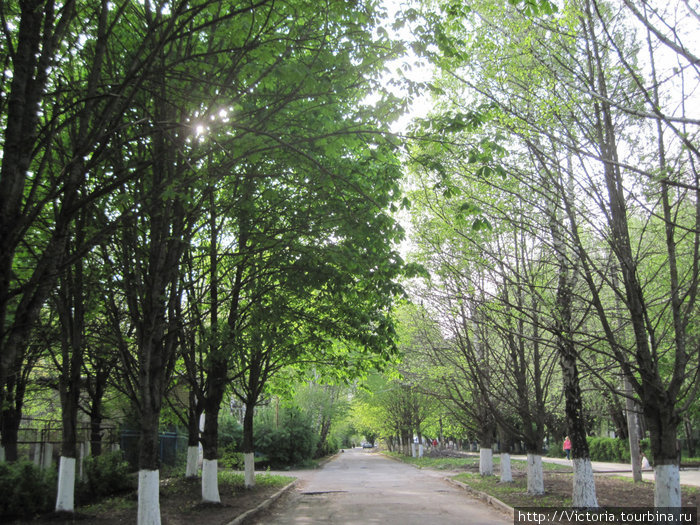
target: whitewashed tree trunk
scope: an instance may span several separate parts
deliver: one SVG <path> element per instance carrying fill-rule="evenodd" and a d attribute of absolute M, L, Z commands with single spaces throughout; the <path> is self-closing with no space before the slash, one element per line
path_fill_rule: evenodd
<path fill-rule="evenodd" d="M 511 483 L 513 480 L 512 475 L 510 453 L 500 453 L 500 482 L 505 483 Z"/>
<path fill-rule="evenodd" d="M 411 454 L 413 458 L 417 457 L 417 444 L 415 443 L 411 443 Z"/>
<path fill-rule="evenodd" d="M 624 376 L 624 385 L 627 420 L 628 438 L 630 450 L 633 479 L 636 482 L 641 482 L 642 478 L 641 455 L 640 450 L 638 426 L 638 419 L 634 400 L 632 397 L 633 393 L 632 386 L 628 378 Z"/>
<path fill-rule="evenodd" d="M 418 457 L 422 458 L 424 455 L 424 448 L 423 444 L 419 444 L 418 455 Z"/>
<path fill-rule="evenodd" d="M 654 507 L 681 507 L 680 479 L 679 474 L 679 469 L 678 465 L 672 464 L 661 464 L 654 467 L 655 478 Z"/>
<path fill-rule="evenodd" d="M 598 507 L 596 492 L 595 487 L 595 482 L 590 458 L 575 458 L 573 461 L 573 481 L 572 504 L 573 507 L 593 508 Z"/>
<path fill-rule="evenodd" d="M 5 462 L 5 450 L 3 446 L 0 446 L 0 462 Z"/>
<path fill-rule="evenodd" d="M 159 470 L 139 470 L 138 495 L 138 504 L 137 525 L 161 525 L 159 501 Z"/>
<path fill-rule="evenodd" d="M 246 488 L 250 488 L 255 486 L 255 472 L 254 457 L 254 453 L 244 453 L 244 484 Z"/>
<path fill-rule="evenodd" d="M 188 478 L 196 477 L 198 473 L 199 446 L 188 446 L 187 453 L 187 458 L 186 471 L 185 476 Z"/>
<path fill-rule="evenodd" d="M 59 463 L 57 491 L 55 510 L 58 512 L 74 512 L 74 498 L 76 470 L 76 458 L 73 458 L 61 456 Z"/>
<path fill-rule="evenodd" d="M 542 458 L 540 454 L 527 453 L 527 493 L 533 495 L 539 495 L 544 494 L 544 484 L 543 475 Z"/>
<path fill-rule="evenodd" d="M 481 448 L 480 451 L 479 474 L 483 476 L 488 476 L 493 475 L 493 454 L 491 448 Z"/>
<path fill-rule="evenodd" d="M 204 459 L 202 466 L 202 501 L 206 503 L 221 503 L 218 486 L 218 459 L 210 460 Z"/>

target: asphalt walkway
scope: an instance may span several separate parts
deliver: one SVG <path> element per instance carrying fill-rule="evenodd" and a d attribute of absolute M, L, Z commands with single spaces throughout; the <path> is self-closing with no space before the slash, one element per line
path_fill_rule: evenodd
<path fill-rule="evenodd" d="M 339 454 L 320 469 L 302 473 L 296 486 L 251 522 L 259 524 L 301 524 L 384 525 L 388 524 L 417 525 L 435 524 L 446 525 L 509 525 L 513 523 L 512 517 L 471 496 L 443 479 L 445 473 L 424 469 L 417 469 L 410 465 L 390 459 L 374 451 L 351 449 Z"/>
<path fill-rule="evenodd" d="M 592 466 L 594 473 L 603 474 L 605 473 L 632 477 L 632 473 L 631 464 L 592 461 Z M 694 469 L 682 469 L 680 472 L 680 481 L 682 485 L 700 486 L 700 470 L 696 468 Z M 571 465 L 571 461 L 563 458 L 553 458 L 543 457 L 543 462 L 565 465 Z M 653 470 L 644 470 L 642 474 L 644 480 L 649 481 L 654 481 L 654 474 Z M 521 460 L 526 461 L 526 456 L 514 456 L 510 457 L 515 460 Z"/>

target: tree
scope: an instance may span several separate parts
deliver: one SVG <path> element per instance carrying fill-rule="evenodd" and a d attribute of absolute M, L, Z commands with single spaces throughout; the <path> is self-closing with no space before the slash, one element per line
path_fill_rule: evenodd
<path fill-rule="evenodd" d="M 677 98 L 668 94 L 668 103 L 646 86 L 662 85 L 668 91 L 691 77 L 668 70 L 668 83 L 655 82 L 653 70 L 649 76 L 638 66 L 639 47 L 626 17 L 629 12 L 614 5 L 594 1 L 571 4 L 557 14 L 551 9 L 496 9 L 486 2 L 479 7 L 479 16 L 468 19 L 479 27 L 478 36 L 468 43 L 451 38 L 462 30 L 452 22 L 467 15 L 456 10 L 439 29 L 441 50 L 454 60 L 442 60 L 456 84 L 472 89 L 478 99 L 499 109 L 499 129 L 534 152 L 533 173 L 546 167 L 558 196 L 546 193 L 539 178 L 531 181 L 528 188 L 558 209 L 560 238 L 552 241 L 567 248 L 557 250 L 569 269 L 560 279 L 558 315 L 561 341 L 578 340 L 578 344 L 614 357 L 638 396 L 658 455 L 656 505 L 676 505 L 678 492 L 672 451 L 679 414 L 688 406 L 698 383 L 688 375 L 696 356 L 686 344 L 693 331 L 688 313 L 694 309 L 697 283 L 691 248 L 695 243 L 696 221 L 684 210 L 696 209 L 694 164 L 697 150 L 690 137 L 697 133 L 686 112 L 687 91 L 682 87 Z M 573 270 L 586 285 L 599 325 L 576 337 L 567 329 Z M 670 48 L 677 47 L 680 61 L 688 60 L 687 49 L 658 31 L 661 25 L 651 23 L 649 44 L 655 39 Z M 663 239 L 669 279 L 654 280 L 659 274 L 661 257 L 650 256 Z M 652 20 L 659 12 L 628 7 L 636 19 Z M 622 330 L 616 317 L 615 295 L 625 307 Z M 671 150 L 676 167 L 667 178 Z M 675 114 L 669 101 L 680 98 L 679 110 Z M 591 342 L 602 333 L 606 345 Z M 679 140 L 675 144 L 664 138 L 670 135 Z M 677 25 L 678 39 L 684 34 Z M 611 268 L 610 254 L 617 264 Z M 463 68 L 455 67 L 454 58 Z"/>

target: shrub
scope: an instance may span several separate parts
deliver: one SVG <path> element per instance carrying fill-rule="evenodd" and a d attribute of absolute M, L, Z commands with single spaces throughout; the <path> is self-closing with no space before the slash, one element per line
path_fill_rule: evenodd
<path fill-rule="evenodd" d="M 272 412 L 263 412 L 256 425 L 255 446 L 256 450 L 266 455 L 271 467 L 283 467 L 302 464 L 312 458 L 318 441 L 318 437 L 309 418 L 296 407 L 280 408 L 278 420 Z"/>
<path fill-rule="evenodd" d="M 328 436 L 327 438 L 318 450 L 316 456 L 320 458 L 334 454 L 340 449 L 338 442 L 336 438 L 332 436 Z"/>
<path fill-rule="evenodd" d="M 128 463 L 123 458 L 121 452 L 116 451 L 98 456 L 92 456 L 85 459 L 83 467 L 84 471 L 84 480 L 78 483 L 78 499 L 82 503 L 126 492 L 135 489 L 134 477 L 130 475 Z"/>
<path fill-rule="evenodd" d="M 218 424 L 218 445 L 221 450 L 229 448 L 240 450 L 240 446 L 242 442 L 242 427 L 238 421 L 233 417 L 228 414 L 220 416 Z"/>
<path fill-rule="evenodd" d="M 629 445 L 627 441 L 618 438 L 596 437 L 587 437 L 588 441 L 591 459 L 593 461 L 603 461 L 625 463 L 630 463 L 630 458 Z"/>
<path fill-rule="evenodd" d="M 234 444 L 230 444 L 222 450 L 218 464 L 222 467 L 235 470 L 242 470 L 244 467 L 244 456 L 242 452 L 238 452 Z"/>
<path fill-rule="evenodd" d="M 546 455 L 547 457 L 558 458 L 562 458 L 566 456 L 566 455 L 563 449 L 563 441 L 551 441 L 549 445 Z"/>
<path fill-rule="evenodd" d="M 29 517 L 33 515 L 49 512 L 53 509 L 56 490 L 56 470 L 43 471 L 31 462 L 24 461 L 16 463 L 0 463 L 0 517 Z"/>

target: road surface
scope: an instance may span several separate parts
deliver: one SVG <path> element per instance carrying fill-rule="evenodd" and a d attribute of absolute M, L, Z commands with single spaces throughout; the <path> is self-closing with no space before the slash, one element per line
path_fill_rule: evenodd
<path fill-rule="evenodd" d="M 410 465 L 398 462 L 372 451 L 353 449 L 340 454 L 321 469 L 303 473 L 296 488 L 276 502 L 270 509 L 259 515 L 251 523 L 264 524 L 324 524 L 359 525 L 376 524 L 425 525 L 429 524 L 452 525 L 512 525 L 512 517 L 500 512 L 445 481 L 439 472 L 418 469 Z"/>

